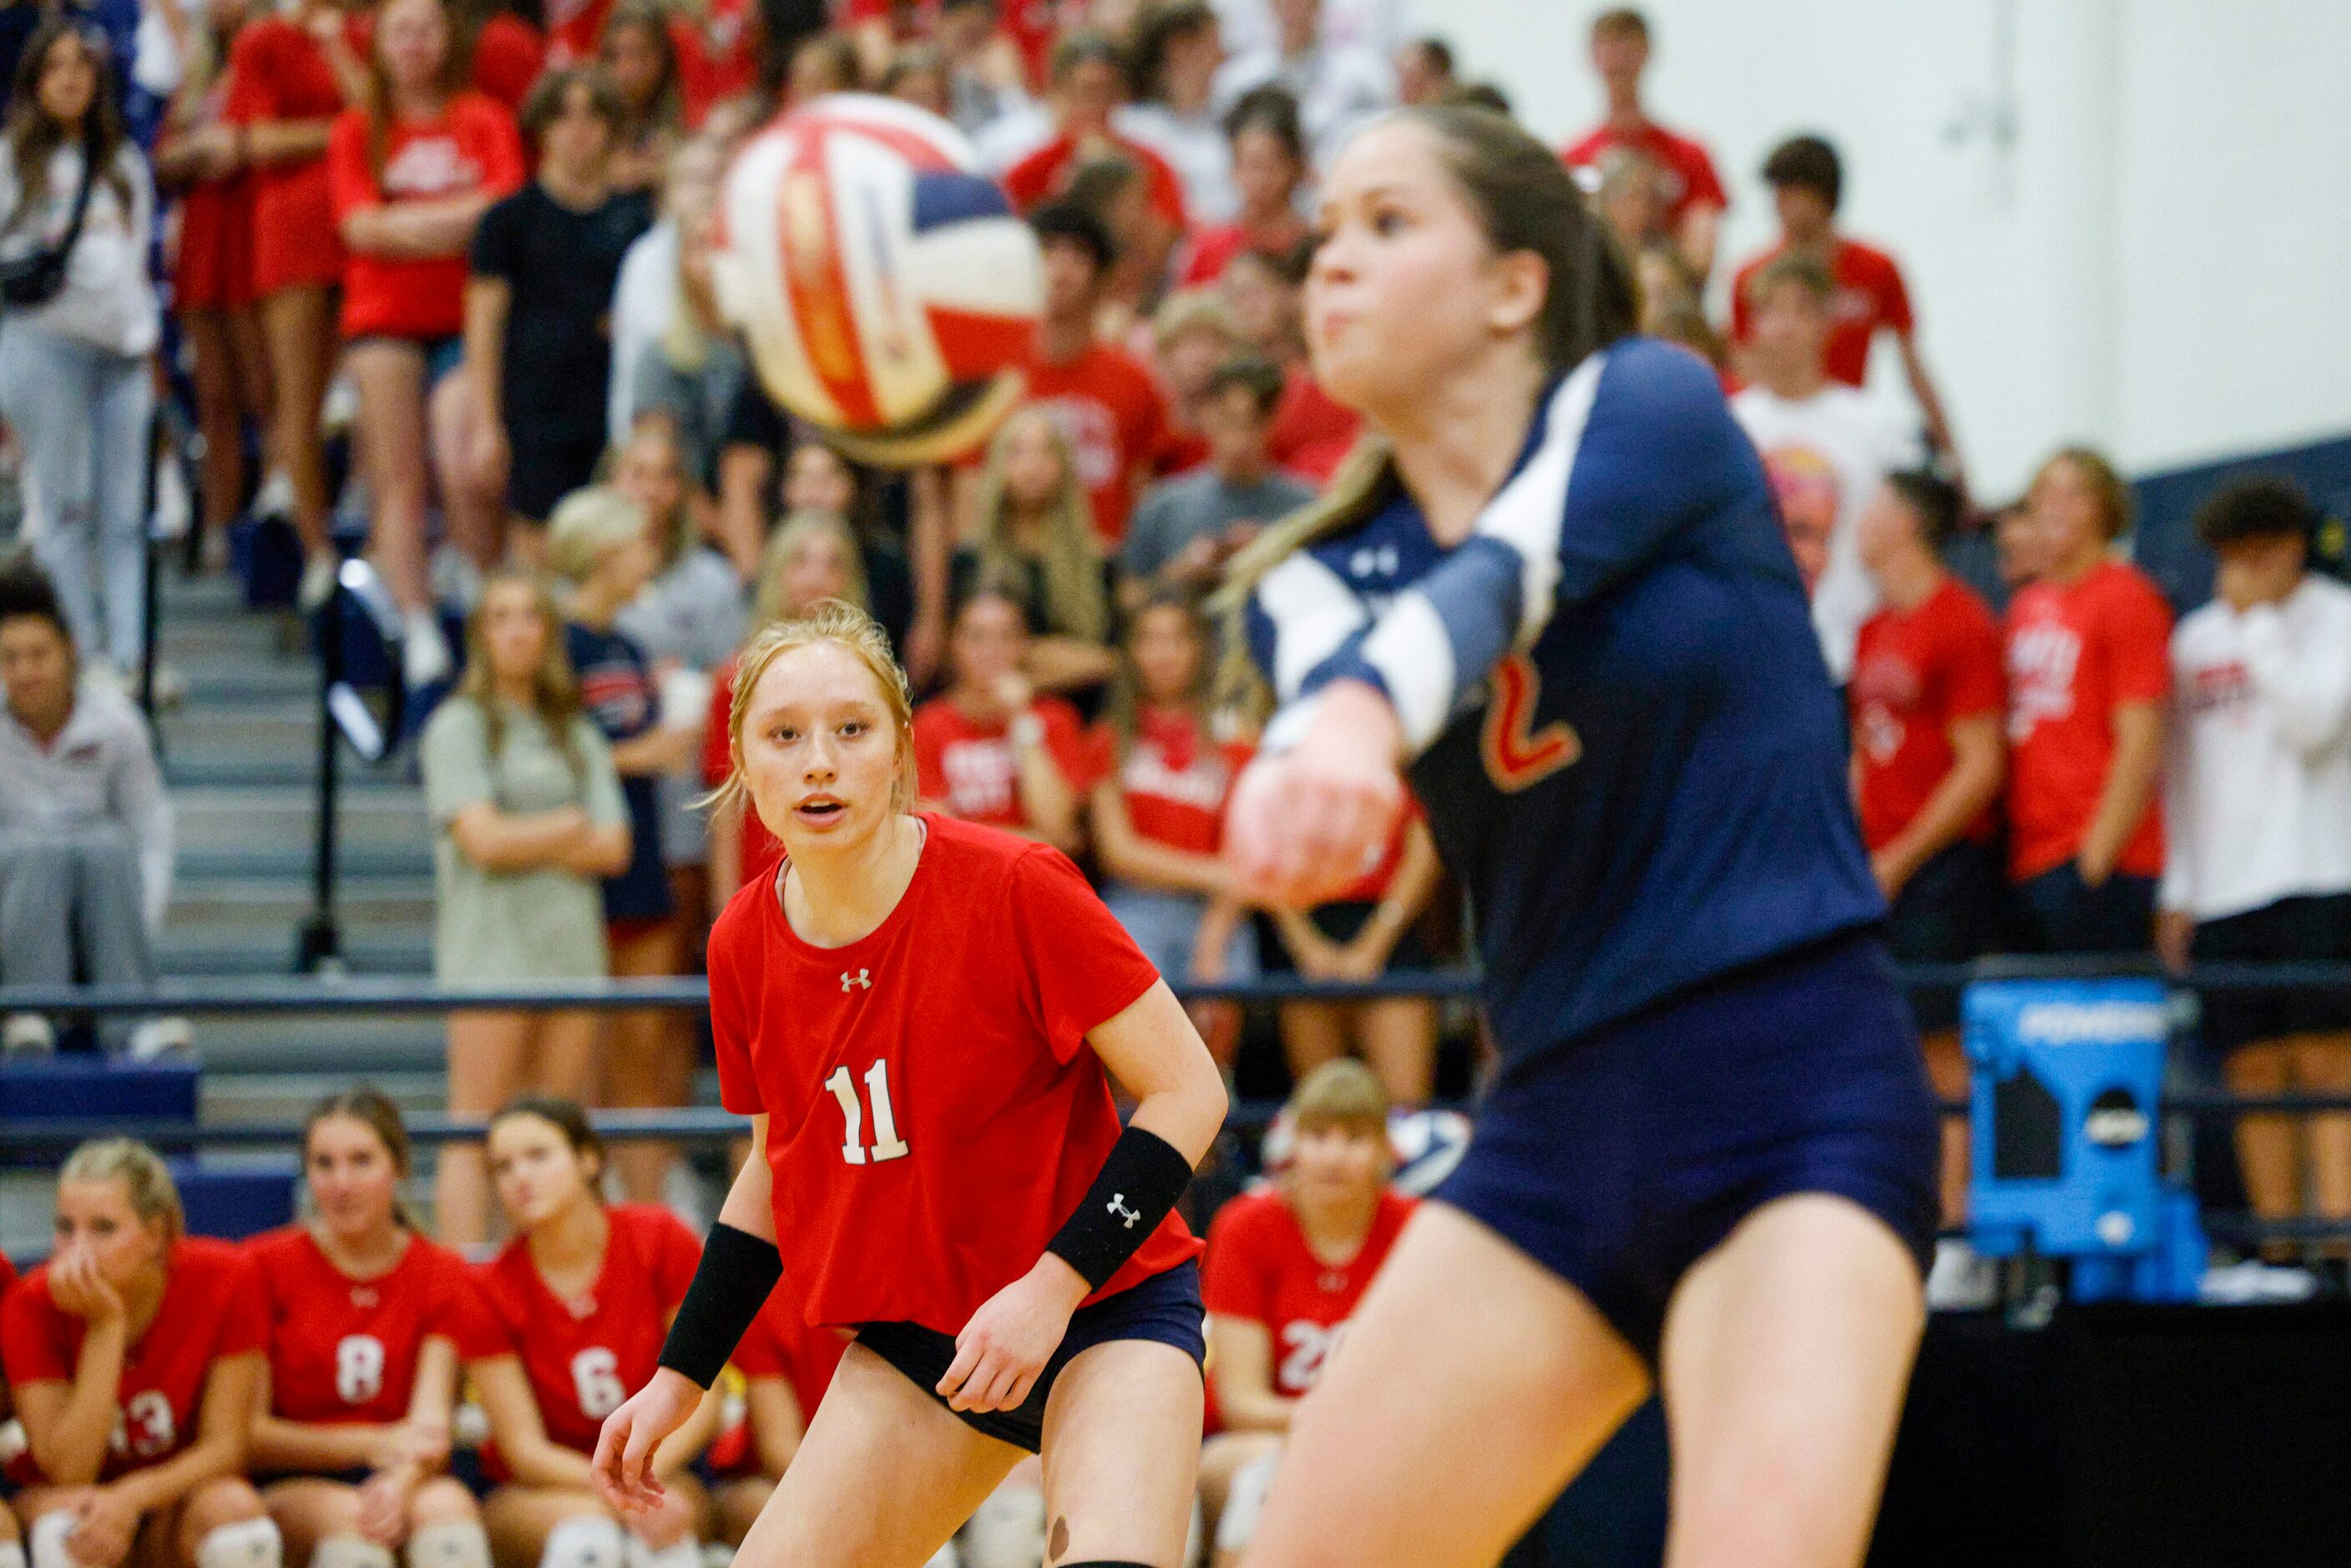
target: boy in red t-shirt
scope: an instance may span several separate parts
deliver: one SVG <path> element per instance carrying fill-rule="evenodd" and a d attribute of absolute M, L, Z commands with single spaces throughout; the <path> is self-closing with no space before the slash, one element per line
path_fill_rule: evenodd
<path fill-rule="evenodd" d="M 1980 596 L 1944 570 L 1940 553 L 1961 517 L 1961 500 L 1953 486 L 1927 474 L 1905 471 L 1889 476 L 1857 524 L 1860 557 L 1884 603 L 1858 632 L 1850 700 L 1855 790 L 1865 842 L 1892 909 L 1888 936 L 1897 960 L 1915 963 L 1966 963 L 1997 942 L 2001 890 L 1993 844 L 1993 815 L 2004 769 L 2002 648 L 1996 622 Z M 1965 1098 L 1969 1071 L 1959 1046 L 1956 992 L 1913 997 L 1932 1078 L 1941 1098 Z M 1963 1118 L 1946 1122 L 1943 1146 L 1943 1207 L 1949 1222 L 1964 1216 L 1968 1136 Z"/>
<path fill-rule="evenodd" d="M 2150 579 L 2108 551 L 2129 520 L 2128 491 L 2103 455 L 2070 447 L 2043 465 L 2025 502 L 2045 551 L 2045 572 L 2012 600 L 2007 616 L 2010 879 L 2017 886 L 2027 939 L 2042 952 L 2139 953 L 2151 946 L 2155 881 L 2163 867 L 2164 840 L 2157 788 L 2168 692 L 2169 609 Z"/>
<path fill-rule="evenodd" d="M 1329 1062 L 1302 1080 L 1284 1111 L 1294 1133 L 1289 1159 L 1271 1185 L 1230 1201 L 1210 1227 L 1202 1287 L 1209 1319 L 1215 1418 L 1224 1430 L 1207 1443 L 1201 1460 L 1204 1500 L 1217 1519 L 1215 1564 L 1228 1568 L 1245 1549 L 1291 1415 L 1338 1348 L 1350 1316 L 1408 1220 L 1416 1201 L 1386 1186 L 1393 1162 L 1387 1130 L 1388 1103 L 1376 1076 L 1357 1061 Z"/>
<path fill-rule="evenodd" d="M 1042 249 L 1047 290 L 1037 359 L 1029 371 L 1028 402 L 1050 408 L 1074 451 L 1099 535 L 1107 549 L 1119 544 L 1136 499 L 1173 442 L 1165 402 L 1149 370 L 1123 349 L 1100 340 L 1094 329 L 1105 279 L 1116 256 L 1115 244 L 1100 219 L 1075 205 L 1055 204 L 1039 211 L 1031 219 Z M 977 465 L 963 470 L 963 483 L 976 486 Z"/>
<path fill-rule="evenodd" d="M 1890 255 L 1838 233 L 1834 219 L 1841 199 L 1842 167 L 1836 152 L 1825 140 L 1810 135 L 1792 138 L 1777 148 L 1762 166 L 1762 178 L 1771 186 L 1782 232 L 1779 241 L 1739 267 L 1732 286 L 1730 338 L 1735 350 L 1744 350 L 1752 332 L 1752 306 L 1747 294 L 1751 280 L 1777 257 L 1794 249 L 1814 253 L 1828 266 L 1836 287 L 1831 305 L 1834 322 L 1824 350 L 1824 366 L 1831 379 L 1857 388 L 1865 385 L 1869 352 L 1876 334 L 1883 329 L 1895 334 L 1908 384 L 1935 449 L 1957 463 L 1957 453 L 1940 397 L 1915 343 L 1913 311 L 1902 274 Z"/>
<path fill-rule="evenodd" d="M 1650 40 L 1646 23 L 1638 12 L 1627 8 L 1604 11 L 1593 21 L 1589 37 L 1592 63 L 1602 82 L 1609 107 L 1602 124 L 1562 151 L 1562 160 L 1573 168 L 1592 167 L 1609 149 L 1623 146 L 1643 154 L 1665 172 L 1668 225 L 1682 254 L 1696 276 L 1703 280 L 1713 266 L 1720 222 L 1729 201 L 1708 152 L 1698 141 L 1674 134 L 1649 118 L 1641 101 L 1641 78 L 1649 58 Z"/>
<path fill-rule="evenodd" d="M 949 650 L 955 682 L 945 694 L 923 705 L 912 720 L 918 796 L 923 808 L 1003 829 L 1071 852 L 1079 844 L 1077 785 L 1089 772 L 1079 715 L 1063 698 L 1036 693 L 1021 669 L 1029 635 L 1020 607 L 1002 593 L 984 588 L 967 600 L 956 614 Z"/>

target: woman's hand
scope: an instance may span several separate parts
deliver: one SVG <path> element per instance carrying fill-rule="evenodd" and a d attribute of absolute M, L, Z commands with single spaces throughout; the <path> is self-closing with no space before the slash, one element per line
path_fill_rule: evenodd
<path fill-rule="evenodd" d="M 47 1279 L 52 1298 L 60 1310 L 96 1327 L 120 1324 L 127 1312 L 120 1294 L 99 1270 L 94 1253 L 85 1249 L 71 1249 L 51 1267 Z"/>
<path fill-rule="evenodd" d="M 1388 845 L 1405 796 L 1396 767 L 1403 738 L 1394 711 L 1383 695 L 1362 682 L 1340 681 L 1324 689 L 1307 733 L 1291 750 L 1251 761 L 1236 784 L 1227 819 L 1227 855 L 1235 869 L 1238 893 L 1249 902 L 1301 910 L 1330 900 L 1374 866 Z"/>
<path fill-rule="evenodd" d="M 952 1410 L 979 1412 L 1016 1409 L 1024 1403 L 1067 1330 L 1071 1316 L 1090 1291 L 1086 1281 L 1061 1257 L 1048 1251 L 1029 1272 L 982 1304 L 957 1336 L 956 1357 L 935 1388 Z"/>
<path fill-rule="evenodd" d="M 409 1504 L 422 1478 L 422 1471 L 413 1464 L 402 1463 L 374 1471 L 359 1487 L 358 1529 L 360 1535 L 369 1542 L 388 1548 L 397 1545 L 407 1533 Z"/>
<path fill-rule="evenodd" d="M 686 1540 L 692 1535 L 695 1521 L 691 1505 L 682 1493 L 665 1492 L 660 1501 L 648 1512 L 633 1517 L 628 1526 L 630 1532 L 650 1551 L 658 1552 Z"/>
<path fill-rule="evenodd" d="M 140 1513 L 111 1486 L 101 1486 L 86 1492 L 76 1508 L 77 1522 L 64 1542 L 69 1555 L 84 1568 L 113 1568 L 127 1558 L 140 1525 Z"/>
<path fill-rule="evenodd" d="M 605 1419 L 590 1465 L 598 1496 L 624 1515 L 640 1520 L 659 1511 L 668 1493 L 653 1470 L 653 1458 L 661 1443 L 689 1420 L 700 1405 L 705 1391 L 674 1368 L 658 1368 L 650 1382 Z"/>

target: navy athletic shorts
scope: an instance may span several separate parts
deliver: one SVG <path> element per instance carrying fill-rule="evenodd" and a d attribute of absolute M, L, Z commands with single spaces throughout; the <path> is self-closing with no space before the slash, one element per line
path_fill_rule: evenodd
<path fill-rule="evenodd" d="M 1172 1344 L 1203 1366 L 1207 1353 L 1200 1269 L 1196 1260 L 1189 1260 L 1073 1313 L 1064 1337 L 1022 1406 L 1011 1410 L 953 1412 L 972 1428 L 1035 1454 L 1040 1450 L 1045 1408 L 1057 1377 L 1078 1354 L 1099 1344 L 1125 1339 Z M 862 1324 L 856 1341 L 876 1354 L 944 1406 L 935 1385 L 950 1368 L 957 1350 L 954 1337 L 918 1324 L 897 1322 Z"/>
<path fill-rule="evenodd" d="M 1923 1273 L 1930 1260 L 1938 1219 L 1938 1118 L 1913 1027 L 1881 936 L 1875 928 L 1841 935 L 1706 983 L 1507 1071 L 1479 1106 L 1473 1140 L 1462 1162 L 1432 1196 L 1475 1218 L 1580 1290 L 1635 1351 L 1655 1367 L 1667 1304 L 1683 1275 L 1751 1212 L 1780 1197 L 1819 1192 L 1848 1197 L 1882 1219 L 1910 1250 Z"/>

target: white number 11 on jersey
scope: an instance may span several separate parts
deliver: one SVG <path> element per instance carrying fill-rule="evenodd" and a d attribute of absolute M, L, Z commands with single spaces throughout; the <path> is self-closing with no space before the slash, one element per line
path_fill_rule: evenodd
<path fill-rule="evenodd" d="M 836 1068 L 823 1083 L 838 1102 L 845 1120 L 845 1134 L 841 1152 L 845 1163 L 853 1166 L 888 1161 L 904 1156 L 909 1151 L 908 1145 L 897 1136 L 888 1082 L 886 1060 L 876 1060 L 863 1075 L 867 1092 L 872 1103 L 875 1140 L 870 1149 L 861 1145 L 864 1116 L 850 1071 L 845 1065 Z"/>

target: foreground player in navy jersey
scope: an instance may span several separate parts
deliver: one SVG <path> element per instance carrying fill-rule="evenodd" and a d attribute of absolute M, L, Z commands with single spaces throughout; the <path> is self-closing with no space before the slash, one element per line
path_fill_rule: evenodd
<path fill-rule="evenodd" d="M 1384 437 L 1318 506 L 1279 528 L 1235 564 L 1250 653 L 1281 705 L 1231 807 L 1228 849 L 1252 895 L 1302 907 L 1353 877 L 1389 833 L 1407 768 L 1445 859 L 1472 893 L 1500 1072 L 1463 1164 L 1413 1220 L 1297 1422 L 1249 1561 L 1258 1564 L 1490 1564 L 1653 1387 L 1662 1387 L 1675 1444 L 1669 1563 L 1826 1568 L 1862 1558 L 1922 1316 L 1920 1266 L 1936 1221 L 1936 1123 L 1916 1043 L 1876 929 L 1884 915 L 1848 801 L 1838 710 L 1760 463 L 1698 359 L 1630 334 L 1634 289 L 1554 159 L 1507 121 L 1472 111 L 1409 110 L 1361 132 L 1326 183 L 1308 311 L 1317 376 Z"/>

